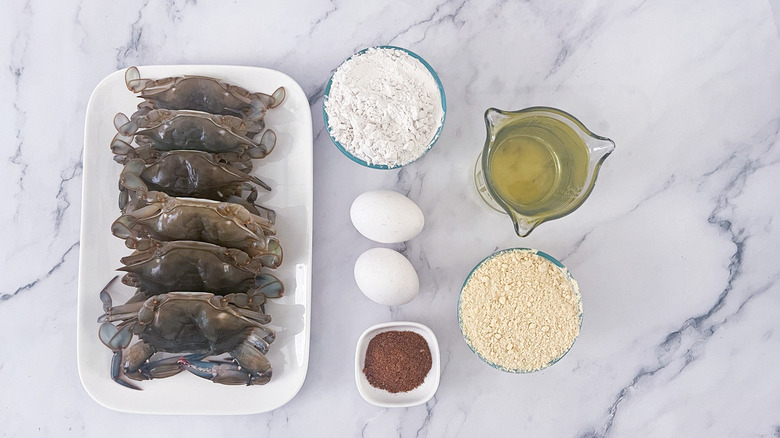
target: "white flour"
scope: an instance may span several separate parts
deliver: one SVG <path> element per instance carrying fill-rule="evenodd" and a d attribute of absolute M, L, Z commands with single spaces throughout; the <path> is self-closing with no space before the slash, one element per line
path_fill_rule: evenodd
<path fill-rule="evenodd" d="M 344 63 L 334 74 L 328 98 L 325 105 L 330 133 L 348 152 L 370 164 L 386 165 L 392 168 L 407 164 L 418 158 L 426 151 L 442 121 L 443 112 L 439 90 L 434 78 L 422 63 L 405 52 L 397 49 L 376 49 L 372 48 Z"/>

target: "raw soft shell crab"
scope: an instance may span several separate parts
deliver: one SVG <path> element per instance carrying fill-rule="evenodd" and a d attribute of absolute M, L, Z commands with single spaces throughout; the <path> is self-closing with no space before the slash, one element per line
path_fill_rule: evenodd
<path fill-rule="evenodd" d="M 160 192 L 149 192 L 136 204 L 137 208 L 129 209 L 112 224 L 112 233 L 117 237 L 124 239 L 128 247 L 142 250 L 150 248 L 154 241 L 172 241 L 181 240 L 200 241 L 242 250 L 252 258 L 259 258 L 264 266 L 276 268 L 282 261 L 282 252 L 273 223 L 266 219 L 251 213 L 239 204 L 192 198 L 172 197 Z"/>
<path fill-rule="evenodd" d="M 254 204 L 258 194 L 256 189 L 250 181 L 270 191 L 269 186 L 257 178 L 239 170 L 229 164 L 217 161 L 213 154 L 197 151 L 176 151 L 166 152 L 149 165 L 143 160 L 139 158 L 127 160 L 119 178 L 119 207 L 123 212 L 136 207 L 150 192 L 157 191 L 172 196 L 200 198 L 239 204 L 253 214 L 264 218 L 272 224 L 275 220 L 275 211 Z"/>
<path fill-rule="evenodd" d="M 174 150 L 163 154 L 149 163 L 141 159 L 127 159 L 120 175 L 120 190 L 161 191 L 173 196 L 195 197 L 223 201 L 227 200 L 232 196 L 242 197 L 243 192 L 248 192 L 252 202 L 257 198 L 257 190 L 253 183 L 269 191 L 271 187 L 258 178 L 240 170 L 230 164 L 221 162 L 211 153 L 198 151 Z"/>
<path fill-rule="evenodd" d="M 122 156 L 145 159 L 157 156 L 160 152 L 176 150 L 198 150 L 216 154 L 225 162 L 242 162 L 267 156 L 276 145 L 276 134 L 271 129 L 265 129 L 262 121 L 249 124 L 244 120 L 232 116 L 208 114 L 194 111 L 158 109 L 149 110 L 146 108 L 134 113 L 130 119 L 124 113 L 118 113 L 113 120 L 118 133 L 111 142 L 112 152 L 121 157 L 114 160 L 122 162 Z M 138 147 L 131 146 L 134 139 Z"/>
<path fill-rule="evenodd" d="M 125 81 L 129 90 L 138 94 L 155 108 L 166 109 L 187 109 L 208 112 L 214 114 L 237 115 L 253 118 L 262 118 L 268 109 L 277 107 L 285 100 L 286 92 L 283 87 L 279 87 L 270 95 L 257 92 L 251 92 L 243 88 L 214 78 L 189 75 L 156 79 L 141 78 L 138 68 L 133 66 L 127 69 L 125 75 Z"/>
<path fill-rule="evenodd" d="M 121 377 L 124 376 L 136 380 L 169 377 L 185 369 L 199 376 L 219 383 L 231 385 L 263 385 L 272 377 L 272 367 L 265 355 L 276 334 L 265 326 L 271 319 L 262 309 L 253 295 L 240 293 L 222 296 L 201 292 L 173 292 L 154 296 L 143 300 L 113 307 L 109 289 L 115 278 L 101 293 L 105 314 L 100 317 L 99 339 L 115 353 L 111 363 L 111 378 L 129 389 L 141 389 Z M 178 353 L 182 355 L 151 361 L 156 352 Z M 210 356 L 215 356 L 228 353 L 231 360 L 206 360 Z M 128 348 L 135 334 L 140 340 Z"/>
<path fill-rule="evenodd" d="M 183 241 L 159 242 L 155 241 L 148 249 L 138 250 L 120 260 L 124 266 L 117 269 L 126 272 L 121 281 L 126 285 L 138 288 L 140 292 L 148 296 L 173 291 L 201 291 L 219 294 L 237 293 L 251 291 L 265 285 L 269 274 L 261 274 L 260 270 L 265 266 L 262 258 L 251 258 L 247 253 L 235 248 L 227 248 L 205 242 Z M 277 266 L 281 258 L 275 260 Z"/>

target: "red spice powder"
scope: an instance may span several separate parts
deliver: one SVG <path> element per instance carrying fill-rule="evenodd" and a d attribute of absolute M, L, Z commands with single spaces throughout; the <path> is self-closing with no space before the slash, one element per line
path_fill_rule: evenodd
<path fill-rule="evenodd" d="M 431 368 L 432 364 L 432 356 L 427 342 L 420 334 L 410 331 L 386 331 L 378 334 L 371 339 L 367 348 L 363 372 L 372 386 L 392 393 L 407 392 L 421 385 Z"/>

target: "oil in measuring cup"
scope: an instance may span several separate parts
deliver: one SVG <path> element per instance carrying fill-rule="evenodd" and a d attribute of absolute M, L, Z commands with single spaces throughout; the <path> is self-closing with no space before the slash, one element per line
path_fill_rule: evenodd
<path fill-rule="evenodd" d="M 485 115 L 488 136 L 475 168 L 475 183 L 479 194 L 488 205 L 511 216 L 517 234 L 522 237 L 529 233 L 542 222 L 569 214 L 583 202 L 592 190 L 601 163 L 614 149 L 614 143 L 610 140 L 593 134 L 571 115 L 560 110 L 547 107 L 535 107 L 513 112 L 488 109 Z"/>
<path fill-rule="evenodd" d="M 488 157 L 487 178 L 503 200 L 524 211 L 531 212 L 555 210 L 570 203 L 580 192 L 586 181 L 589 158 L 587 147 L 582 139 L 564 123 L 552 118 L 542 117 L 535 117 L 524 120 L 520 120 L 502 127 L 496 136 L 495 145 Z"/>

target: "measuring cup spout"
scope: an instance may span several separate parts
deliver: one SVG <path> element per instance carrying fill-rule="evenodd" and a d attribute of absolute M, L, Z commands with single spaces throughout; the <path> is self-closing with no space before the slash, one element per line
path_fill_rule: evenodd
<path fill-rule="evenodd" d="M 494 129 L 504 121 L 510 117 L 504 112 L 495 108 L 488 108 L 485 113 L 484 117 L 487 128 L 489 133 L 493 132 Z"/>
<path fill-rule="evenodd" d="M 611 139 L 594 135 L 588 139 L 586 143 L 591 157 L 591 160 L 600 163 L 615 150 L 615 143 Z"/>
<path fill-rule="evenodd" d="M 514 224 L 514 228 L 516 233 L 519 237 L 525 237 L 529 235 L 533 229 L 534 229 L 544 220 L 537 218 L 530 218 L 510 209 L 507 211 L 510 215 Z"/>

